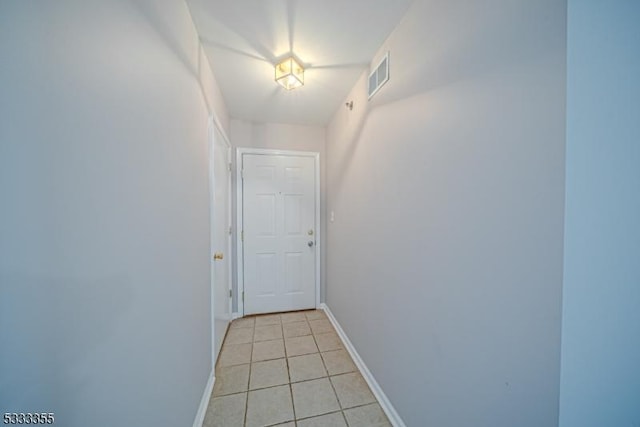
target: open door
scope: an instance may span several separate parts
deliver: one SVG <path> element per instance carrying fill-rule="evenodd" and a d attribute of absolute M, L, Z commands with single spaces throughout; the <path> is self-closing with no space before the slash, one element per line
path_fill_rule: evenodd
<path fill-rule="evenodd" d="M 211 197 L 211 267 L 212 289 L 213 349 L 213 360 L 215 364 L 228 326 L 232 316 L 231 307 L 231 215 L 230 208 L 231 202 L 230 145 L 226 137 L 213 120 L 212 122 L 212 140 L 210 149 L 211 181 L 212 192 Z"/>

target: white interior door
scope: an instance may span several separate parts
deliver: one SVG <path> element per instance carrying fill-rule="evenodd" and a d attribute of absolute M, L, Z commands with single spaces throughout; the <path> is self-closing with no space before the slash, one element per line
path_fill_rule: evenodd
<path fill-rule="evenodd" d="M 252 314 L 307 309 L 316 307 L 316 200 L 316 160 L 312 156 L 243 154 L 242 159 L 243 208 L 244 314 Z"/>
<path fill-rule="evenodd" d="M 213 146 L 212 151 L 213 177 L 212 208 L 213 220 L 211 228 L 212 268 L 213 319 L 214 365 L 229 323 L 231 319 L 231 299 L 230 292 L 231 286 L 230 277 L 231 265 L 230 232 L 231 228 L 230 201 L 230 146 L 216 125 L 213 124 Z"/>

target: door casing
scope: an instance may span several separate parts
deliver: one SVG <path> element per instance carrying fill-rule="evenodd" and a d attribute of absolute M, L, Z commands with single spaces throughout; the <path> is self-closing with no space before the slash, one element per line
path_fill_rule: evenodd
<path fill-rule="evenodd" d="M 236 151 L 236 217 L 237 223 L 236 244 L 237 252 L 236 256 L 237 260 L 237 284 L 238 292 L 237 303 L 238 317 L 244 316 L 244 303 L 243 299 L 244 291 L 244 258 L 243 254 L 244 250 L 242 236 L 243 238 L 243 187 L 242 182 L 243 154 L 293 156 L 310 157 L 314 159 L 315 165 L 315 186 L 314 190 L 315 208 L 315 225 L 316 235 L 315 244 L 316 248 L 315 253 L 315 304 L 316 308 L 320 308 L 320 256 L 322 249 L 322 243 L 321 238 L 322 234 L 320 216 L 320 154 L 316 152 L 288 150 L 258 149 L 256 148 L 237 148 Z"/>

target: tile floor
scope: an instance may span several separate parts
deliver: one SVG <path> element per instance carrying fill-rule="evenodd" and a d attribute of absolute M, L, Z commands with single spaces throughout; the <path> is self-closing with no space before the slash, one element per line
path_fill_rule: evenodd
<path fill-rule="evenodd" d="M 204 422 L 205 427 L 387 427 L 391 425 L 322 310 L 304 311 L 248 317 L 233 321 L 228 330 L 216 367 L 216 381 Z"/>

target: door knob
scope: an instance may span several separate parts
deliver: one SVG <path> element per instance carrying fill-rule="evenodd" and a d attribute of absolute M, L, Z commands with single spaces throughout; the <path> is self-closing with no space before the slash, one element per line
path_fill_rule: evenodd
<path fill-rule="evenodd" d="M 223 253 L 219 252 L 221 253 L 215 253 L 213 257 L 214 260 L 222 260 L 223 258 Z"/>
<path fill-rule="evenodd" d="M 315 244 L 314 243 L 313 241 L 309 241 L 308 244 L 309 247 L 311 247 Z"/>

